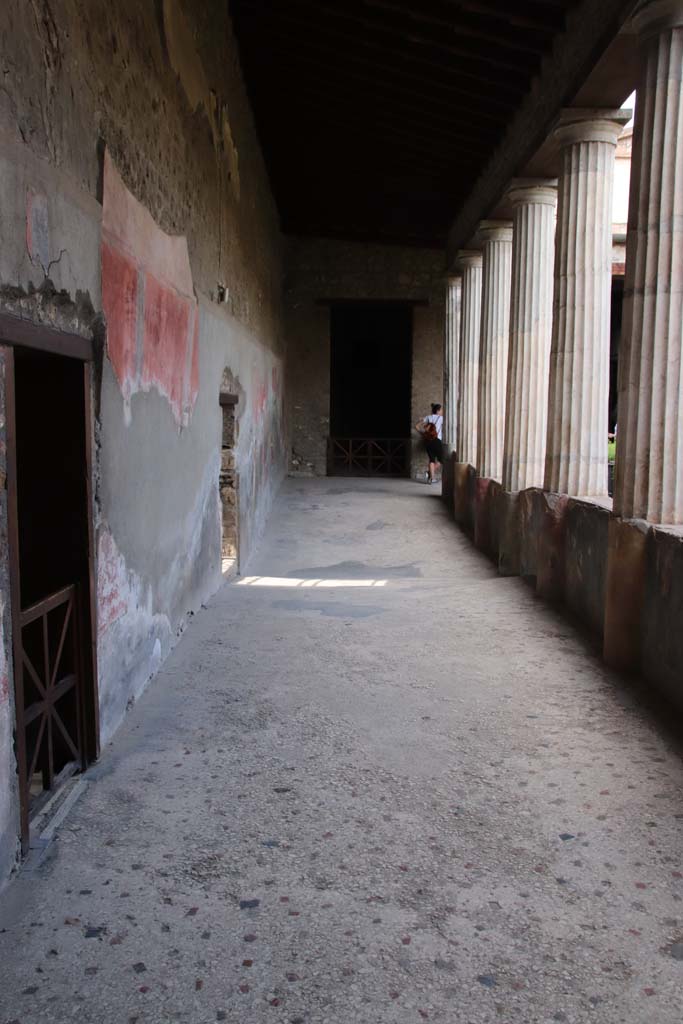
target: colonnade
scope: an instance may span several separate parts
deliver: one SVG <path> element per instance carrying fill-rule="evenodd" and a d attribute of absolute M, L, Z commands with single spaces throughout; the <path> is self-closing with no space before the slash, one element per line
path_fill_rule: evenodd
<path fill-rule="evenodd" d="M 617 139 L 630 115 L 624 110 L 565 109 L 554 130 L 559 152 L 558 180 L 512 180 L 508 193 L 511 221 L 483 221 L 471 249 L 460 251 L 448 285 L 446 439 L 458 462 L 473 465 L 479 477 L 497 480 L 511 493 L 535 486 L 551 492 L 598 499 L 607 495 L 607 453 L 611 300 L 612 188 Z M 637 90 L 627 244 L 624 316 L 619 363 L 618 435 L 614 510 L 623 517 L 665 524 L 683 524 L 683 69 L 683 0 L 642 0 L 633 20 L 642 42 L 642 71 Z"/>

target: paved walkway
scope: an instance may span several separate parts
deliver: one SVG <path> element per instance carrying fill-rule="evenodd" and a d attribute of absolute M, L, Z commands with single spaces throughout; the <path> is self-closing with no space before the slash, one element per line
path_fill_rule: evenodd
<path fill-rule="evenodd" d="M 679 1024 L 683 1016 L 683 772 L 678 741 L 599 663 L 573 628 L 538 602 L 519 579 L 501 579 L 449 521 L 434 491 L 414 483 L 288 481 L 262 548 L 246 579 L 229 585 L 202 612 L 89 777 L 89 788 L 61 827 L 50 858 L 38 871 L 23 873 L 0 898 L 0 1024 L 69 1021 L 127 1024 L 159 1021 L 312 1024 L 604 1022 Z"/>

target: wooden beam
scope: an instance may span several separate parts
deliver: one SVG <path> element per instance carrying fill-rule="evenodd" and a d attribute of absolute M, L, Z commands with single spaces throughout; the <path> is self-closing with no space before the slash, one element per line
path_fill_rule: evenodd
<path fill-rule="evenodd" d="M 437 128 L 430 132 L 432 120 L 427 116 L 408 121 L 399 110 L 389 107 L 382 114 L 368 104 L 366 110 L 358 110 L 357 104 L 345 101 L 342 95 L 330 93 L 321 82 L 314 93 L 301 91 L 285 83 L 279 90 L 272 108 L 285 107 L 290 111 L 310 110 L 320 114 L 322 120 L 336 121 L 339 113 L 345 118 L 350 117 L 355 128 L 361 132 L 366 132 L 372 137 L 376 137 L 376 129 L 379 125 L 404 138 L 420 140 L 444 153 L 453 153 L 459 157 L 461 153 L 460 147 L 452 144 L 464 144 L 473 153 L 488 155 L 499 140 L 504 129 L 489 132 L 484 136 L 474 131 L 460 130 L 455 126 L 442 121 Z"/>
<path fill-rule="evenodd" d="M 457 90 L 432 83 L 413 75 L 402 75 L 386 65 L 370 63 L 354 57 L 345 57 L 343 66 L 336 65 L 319 54 L 316 48 L 312 47 L 309 53 L 300 48 L 295 57 L 295 67 L 305 66 L 316 69 L 327 77 L 335 77 L 342 81 L 366 82 L 372 89 L 390 96 L 401 95 L 423 100 L 435 109 L 449 111 L 462 105 L 452 97 L 463 96 L 472 97 L 478 94 L 472 89 Z M 497 112 L 466 106 L 466 113 L 476 120 L 493 121 L 498 127 L 506 123 L 512 103 L 492 101 L 487 95 L 486 102 L 498 107 Z M 270 55 L 278 53 L 289 61 L 288 72 L 292 72 L 292 54 L 290 50 L 276 46 L 268 48 Z M 425 90 L 418 89 L 408 84 L 412 81 L 419 82 Z M 300 39 L 299 43 L 305 46 L 306 40 Z M 445 92 L 452 98 L 447 100 Z"/>
<path fill-rule="evenodd" d="M 401 299 L 365 299 L 343 298 L 332 298 L 324 297 L 315 300 L 315 305 L 328 307 L 337 306 L 347 307 L 350 306 L 363 306 L 368 307 L 373 306 L 384 307 L 425 307 L 429 305 L 429 298 Z"/>
<path fill-rule="evenodd" d="M 546 138 L 562 107 L 576 92 L 634 9 L 636 0 L 602 0 L 598 6 L 593 0 L 577 0 L 567 20 L 567 28 L 549 56 L 544 60 L 535 88 L 520 106 L 507 128 L 505 137 L 476 182 L 450 229 L 448 245 L 449 261 L 454 261 L 456 251 L 468 242 L 479 220 L 484 219 L 499 200 L 510 180 L 522 170 Z"/>
<path fill-rule="evenodd" d="M 402 45 L 405 41 L 399 37 L 399 45 L 382 42 L 382 32 L 360 34 L 352 25 L 345 30 L 330 26 L 323 21 L 313 21 L 304 14 L 293 13 L 292 6 L 297 4 L 297 0 L 292 0 L 292 4 L 285 9 L 278 7 L 270 10 L 270 18 L 297 26 L 312 39 L 318 34 L 330 36 L 338 52 L 340 39 L 355 47 L 397 56 L 409 63 L 429 67 L 433 74 L 436 69 L 452 76 L 473 79 L 482 90 L 488 85 L 522 93 L 526 90 L 529 76 L 521 67 L 514 65 L 499 73 L 476 66 L 477 58 L 470 49 L 461 54 L 471 65 L 466 65 L 463 61 L 453 62 L 448 54 L 441 56 L 416 54 L 413 50 Z M 263 41 L 264 22 L 262 18 L 257 18 L 257 28 Z M 243 7 L 253 7 L 254 0 L 242 0 Z M 343 14 L 333 10 L 331 17 L 343 18 Z M 517 77 L 517 81 L 513 81 L 513 75 Z"/>
<path fill-rule="evenodd" d="M 510 3 L 509 8 L 503 12 L 497 4 L 478 0 L 445 0 L 452 6 L 491 18 L 506 21 L 519 27 L 548 32 L 552 35 L 562 28 L 562 17 L 555 16 L 553 25 L 549 25 L 550 17 L 545 12 L 527 13 L 518 10 L 519 5 Z M 546 5 L 553 7 L 558 11 L 558 15 L 564 15 L 566 6 L 563 0 Z"/>
<path fill-rule="evenodd" d="M 402 92 L 381 81 L 362 78 L 330 68 L 326 75 L 321 66 L 320 74 L 311 73 L 306 69 L 298 66 L 282 76 L 281 81 L 286 84 L 291 96 L 314 94 L 330 96 L 345 101 L 349 109 L 361 106 L 366 115 L 370 104 L 378 106 L 387 113 L 405 120 L 406 116 L 415 118 L 422 124 L 434 125 L 434 129 L 457 135 L 464 134 L 487 140 L 498 138 L 506 125 L 506 118 L 499 116 L 492 125 L 486 117 L 482 118 L 474 108 L 455 104 L 448 106 L 416 101 L 414 95 L 408 90 Z M 279 99 L 281 92 L 280 88 L 276 96 L 270 94 L 272 99 Z M 264 103 L 266 98 L 264 86 Z"/>
<path fill-rule="evenodd" d="M 94 357 L 92 340 L 77 334 L 64 331 L 49 325 L 40 324 L 5 312 L 0 312 L 0 344 L 25 347 L 72 358 L 83 361 L 90 361 Z"/>
<path fill-rule="evenodd" d="M 434 26 L 438 29 L 447 29 L 457 35 L 484 41 L 494 46 L 509 49 L 536 56 L 543 54 L 547 48 L 547 41 L 532 43 L 523 38 L 515 37 L 486 29 L 479 29 L 468 24 L 454 14 L 450 17 L 438 16 L 416 6 L 407 6 L 394 0 L 363 0 L 364 5 L 392 12 L 410 20 Z"/>
<path fill-rule="evenodd" d="M 358 68 L 374 80 L 381 76 L 391 76 L 391 85 L 404 83 L 403 88 L 412 90 L 412 86 L 405 84 L 415 82 L 425 90 L 420 94 L 425 98 L 445 104 L 457 104 L 460 97 L 475 98 L 480 106 L 486 108 L 482 112 L 483 117 L 499 119 L 508 118 L 525 89 L 509 88 L 500 94 L 466 83 L 451 84 L 433 76 L 443 70 L 449 76 L 453 68 L 442 69 L 430 64 L 431 75 L 419 74 L 409 70 L 400 64 L 384 62 L 369 54 L 366 58 L 362 49 L 355 53 L 341 52 L 333 42 L 326 46 L 294 31 L 288 32 L 284 26 L 277 34 L 277 39 L 272 42 L 260 39 L 258 45 L 261 53 L 282 53 L 289 64 L 301 61 L 315 62 L 324 69 L 337 64 L 341 60 L 343 65 Z M 248 64 L 248 57 L 245 53 L 245 59 Z"/>
<path fill-rule="evenodd" d="M 354 25 L 358 25 L 366 32 L 373 32 L 381 36 L 386 36 L 404 46 L 408 44 L 433 47 L 449 55 L 485 63 L 508 72 L 520 73 L 519 62 L 499 56 L 499 50 L 484 46 L 474 49 L 472 44 L 460 43 L 454 40 L 446 39 L 443 32 L 427 32 L 423 29 L 420 31 L 380 16 L 361 12 L 351 13 L 348 7 L 343 8 L 335 6 L 328 0 L 321 0 L 318 7 L 330 18 Z M 295 4 L 298 0 L 289 0 Z"/>

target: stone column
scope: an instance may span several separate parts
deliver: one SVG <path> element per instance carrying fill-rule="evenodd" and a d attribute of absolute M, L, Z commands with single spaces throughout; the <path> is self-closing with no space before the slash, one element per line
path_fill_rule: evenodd
<path fill-rule="evenodd" d="M 605 496 L 607 492 L 607 451 L 611 294 L 612 203 L 614 163 L 618 137 L 631 112 L 616 110 L 575 109 L 563 111 L 556 133 L 561 160 L 555 252 L 553 326 L 550 365 L 548 424 L 544 487 L 549 491 L 578 496 Z"/>
<path fill-rule="evenodd" d="M 513 230 L 510 329 L 502 484 L 507 492 L 543 486 L 546 442 L 549 363 L 552 331 L 553 293 L 553 264 L 557 183 L 552 181 L 521 181 L 514 182 L 507 196 L 513 207 Z"/>
<path fill-rule="evenodd" d="M 510 295 L 512 247 L 512 223 L 503 221 L 483 221 L 477 233 L 483 244 L 483 257 L 478 402 L 477 451 L 476 467 L 480 477 L 500 480 L 502 473 L 508 345 L 509 341 Z"/>
<path fill-rule="evenodd" d="M 461 310 L 461 294 L 462 280 L 459 275 L 449 277 L 447 282 L 445 333 L 444 386 L 444 410 L 443 439 L 447 459 L 457 446 L 457 425 L 456 421 Z"/>
<path fill-rule="evenodd" d="M 641 37 L 642 51 L 641 75 L 637 93 L 631 172 L 624 314 L 619 371 L 618 424 L 614 508 L 623 518 L 639 518 L 661 524 L 683 524 L 683 368 L 681 364 L 683 333 L 683 8 L 682 0 L 650 0 L 639 5 L 632 24 Z"/>
<path fill-rule="evenodd" d="M 461 250 L 458 254 L 456 264 L 462 273 L 461 315 L 457 419 L 456 435 L 458 446 L 458 462 L 475 465 L 477 446 L 477 407 L 481 305 L 482 253 L 475 250 Z"/>

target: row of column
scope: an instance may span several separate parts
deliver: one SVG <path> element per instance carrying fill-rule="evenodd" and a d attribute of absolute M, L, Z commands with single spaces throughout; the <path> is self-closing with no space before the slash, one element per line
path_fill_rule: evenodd
<path fill-rule="evenodd" d="M 612 191 L 616 142 L 629 116 L 628 112 L 575 109 L 564 111 L 555 134 L 561 152 L 558 181 L 513 180 L 508 195 L 513 214 L 512 222 L 482 221 L 477 237 L 478 248 L 458 253 L 457 276 L 449 280 L 446 437 L 461 461 L 473 464 L 481 476 L 499 479 L 510 492 L 533 486 L 576 496 L 606 496 L 611 297 Z M 620 515 L 664 523 L 683 523 L 683 365 L 683 0 L 642 0 L 634 19 L 643 44 L 642 75 L 638 90 L 632 159 L 624 312 L 619 371 L 618 440 L 614 508 Z"/>

